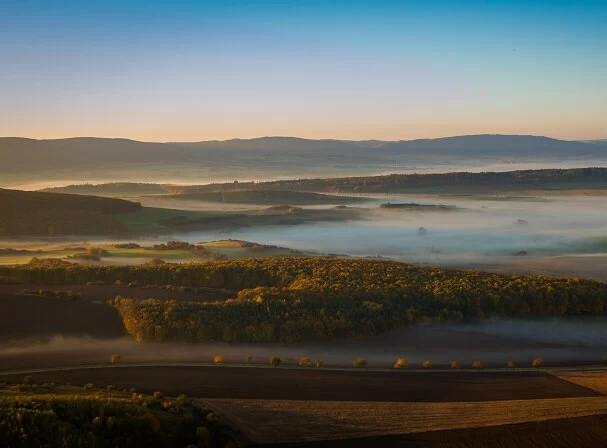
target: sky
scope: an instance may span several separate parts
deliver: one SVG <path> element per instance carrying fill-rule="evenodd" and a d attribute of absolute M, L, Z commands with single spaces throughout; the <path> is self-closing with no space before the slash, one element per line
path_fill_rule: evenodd
<path fill-rule="evenodd" d="M 0 136 L 55 138 L 79 136 L 120 137 L 148 141 L 195 141 L 276 135 L 321 138 L 394 140 L 485 133 L 545 135 L 565 139 L 607 139 L 607 0 L 543 1 L 407 1 L 205 0 L 86 1 L 0 0 Z"/>

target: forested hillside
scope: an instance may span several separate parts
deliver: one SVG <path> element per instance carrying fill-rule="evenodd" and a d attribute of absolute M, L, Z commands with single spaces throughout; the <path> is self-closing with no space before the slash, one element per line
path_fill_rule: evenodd
<path fill-rule="evenodd" d="M 106 235 L 119 233 L 128 230 L 123 224 L 111 215 L 133 212 L 141 208 L 140 204 L 123 200 L 67 194 L 62 194 L 0 189 L 0 236 L 37 235 L 51 236 L 56 235 Z"/>
<path fill-rule="evenodd" d="M 116 298 L 114 304 L 120 312 L 128 332 L 140 341 L 249 341 L 256 342 L 279 341 L 288 342 L 374 335 L 421 319 L 448 320 L 477 320 L 495 316 L 523 317 L 540 316 L 605 315 L 607 299 L 607 284 L 579 279 L 520 276 L 506 276 L 474 271 L 461 271 L 422 267 L 387 261 L 361 259 L 301 258 L 272 258 L 175 265 L 162 264 L 123 267 L 66 265 L 53 267 L 41 265 L 31 265 L 0 268 L 0 275 L 7 281 L 47 284 L 80 284 L 93 281 L 111 284 L 117 281 L 147 284 L 223 288 L 240 291 L 235 299 L 213 303 L 165 301 Z"/>
<path fill-rule="evenodd" d="M 521 170 L 505 172 L 484 172 L 480 173 L 460 172 L 433 174 L 398 174 L 379 176 L 328 178 L 324 179 L 307 179 L 261 182 L 217 183 L 213 184 L 185 186 L 126 183 L 121 184 L 73 185 L 49 189 L 46 191 L 86 194 L 111 195 L 155 194 L 161 192 L 184 198 L 194 198 L 197 194 L 200 199 L 234 202 L 237 198 L 251 200 L 244 195 L 252 196 L 254 192 L 278 195 L 282 193 L 284 200 L 291 199 L 286 192 L 365 193 L 432 192 L 447 193 L 483 193 L 540 189 L 607 189 L 607 168 L 576 168 L 568 169 Z"/>

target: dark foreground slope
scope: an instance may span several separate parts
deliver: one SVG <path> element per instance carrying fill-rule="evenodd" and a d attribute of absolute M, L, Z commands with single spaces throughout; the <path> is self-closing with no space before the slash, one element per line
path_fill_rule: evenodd
<path fill-rule="evenodd" d="M 0 189 L 0 236 L 39 235 L 51 236 L 56 235 L 106 235 L 124 232 L 128 229 L 117 219 L 112 215 L 134 212 L 141 208 L 140 204 L 123 200 L 88 196 Z"/>
<path fill-rule="evenodd" d="M 184 397 L 174 399 L 165 397 L 158 393 L 153 396 L 95 389 L 91 384 L 85 388 L 59 387 L 52 384 L 34 384 L 29 381 L 18 386 L 0 387 L 0 447 L 53 447 L 57 448 L 82 447 L 183 447 L 188 446 L 225 447 L 231 438 L 229 428 L 217 420 L 212 411 L 198 407 Z"/>

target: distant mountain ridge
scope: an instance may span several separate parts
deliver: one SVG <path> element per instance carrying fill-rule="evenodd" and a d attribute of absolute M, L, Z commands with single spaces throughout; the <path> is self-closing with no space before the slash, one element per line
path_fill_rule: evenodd
<path fill-rule="evenodd" d="M 20 170 L 23 174 L 45 172 L 52 170 L 102 170 L 127 169 L 144 165 L 158 165 L 170 169 L 180 166 L 189 168 L 223 166 L 232 166 L 242 170 L 253 170 L 269 167 L 276 170 L 322 166 L 375 166 L 379 162 L 389 166 L 450 160 L 520 160 L 579 158 L 607 158 L 607 147 L 602 144 L 560 140 L 538 136 L 512 135 L 490 135 L 486 134 L 442 138 L 395 141 L 382 141 L 313 140 L 291 137 L 266 137 L 251 139 L 235 139 L 223 141 L 153 143 L 132 140 L 85 137 L 50 140 L 39 140 L 12 137 L 0 138 L 0 174 Z"/>

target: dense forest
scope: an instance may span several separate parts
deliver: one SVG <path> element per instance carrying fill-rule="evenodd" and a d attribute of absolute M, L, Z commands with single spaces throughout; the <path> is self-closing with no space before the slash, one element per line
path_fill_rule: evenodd
<path fill-rule="evenodd" d="M 114 304 L 120 312 L 128 332 L 140 341 L 280 341 L 287 342 L 373 335 L 422 319 L 447 320 L 477 320 L 497 316 L 519 317 L 543 316 L 602 315 L 606 312 L 607 284 L 573 278 L 552 278 L 533 276 L 509 276 L 473 271 L 462 271 L 414 266 L 395 262 L 365 259 L 300 258 L 270 258 L 173 265 L 166 264 L 133 266 L 26 265 L 0 268 L 0 276 L 7 281 L 46 284 L 81 284 L 89 282 L 134 282 L 146 284 L 220 288 L 240 291 L 234 299 L 215 303 L 142 300 L 115 298 Z"/>
<path fill-rule="evenodd" d="M 504 172 L 484 172 L 480 173 L 460 172 L 433 174 L 397 174 L 380 176 L 332 178 L 324 179 L 307 179 L 258 183 L 220 184 L 208 188 L 224 189 L 247 188 L 273 189 L 309 191 L 320 191 L 338 193 L 373 193 L 424 192 L 441 192 L 450 193 L 483 191 L 481 192 L 539 189 L 580 188 L 607 188 L 607 168 L 578 168 L 574 169 L 557 169 L 523 170 Z"/>
<path fill-rule="evenodd" d="M 0 189 L 0 236 L 37 235 L 45 236 L 62 235 L 106 235 L 120 233 L 127 230 L 126 226 L 112 215 L 134 212 L 140 209 L 141 204 L 123 200 L 71 194 L 61 194 Z"/>
<path fill-rule="evenodd" d="M 128 447 L 173 447 L 177 446 L 222 447 L 231 439 L 229 428 L 210 411 L 195 406 L 183 396 L 174 399 L 163 396 L 158 392 L 151 396 L 134 393 L 130 394 L 104 389 L 95 389 L 91 383 L 79 391 L 75 388 L 57 387 L 53 383 L 36 384 L 28 383 L 0 388 L 0 447 L 84 447 L 111 448 L 119 446 Z"/>

